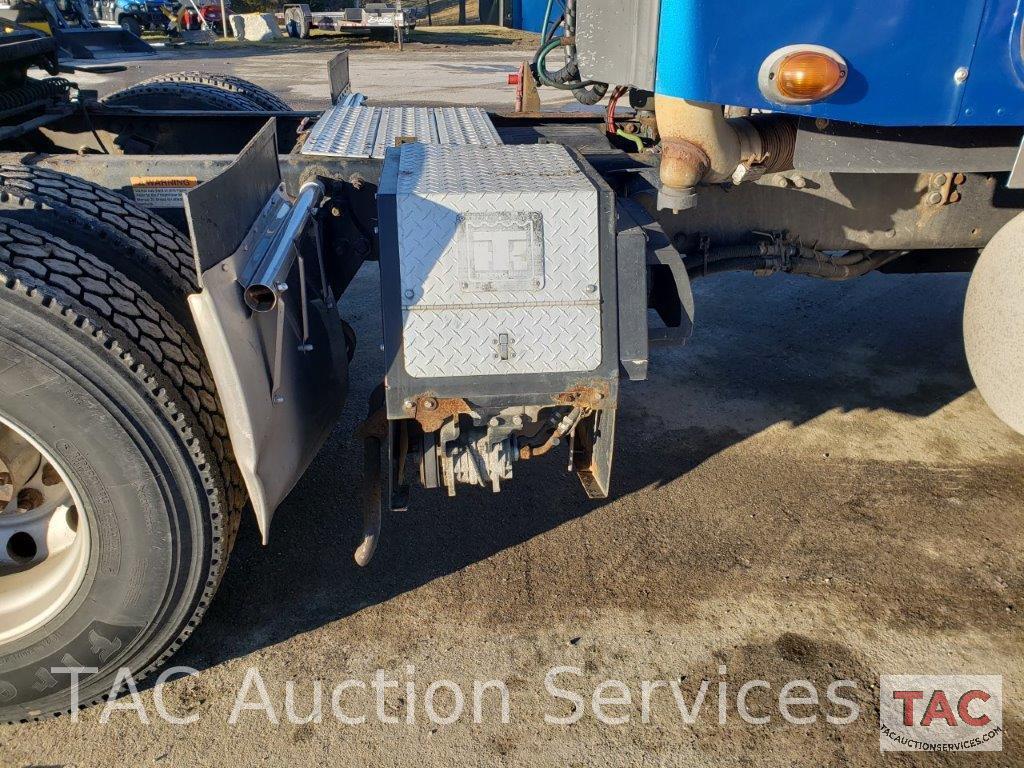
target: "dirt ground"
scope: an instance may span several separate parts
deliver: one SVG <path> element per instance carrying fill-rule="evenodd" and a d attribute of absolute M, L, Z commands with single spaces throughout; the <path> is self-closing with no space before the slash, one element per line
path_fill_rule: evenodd
<path fill-rule="evenodd" d="M 134 712 L 115 712 L 104 725 L 100 707 L 69 719 L 5 729 L 0 737 L 0 765 L 338 765 L 715 766 L 1024 765 L 1021 738 L 1024 439 L 1000 425 L 974 390 L 964 358 L 960 319 L 967 281 L 964 276 L 870 276 L 845 285 L 782 277 L 723 276 L 696 283 L 697 329 L 689 345 L 655 351 L 649 381 L 623 384 L 612 498 L 589 502 L 561 456 L 521 465 L 502 495 L 461 489 L 456 499 L 419 491 L 409 512 L 386 518 L 380 550 L 366 570 L 352 564 L 361 448 L 352 435 L 380 369 L 377 275 L 368 266 L 345 297 L 343 313 L 359 334 L 349 407 L 332 438 L 276 517 L 269 547 L 260 546 L 254 524 L 247 520 L 225 581 L 205 621 L 174 660 L 199 672 L 166 686 L 166 708 L 198 721 L 177 727 L 156 718 L 154 690 L 145 685 L 140 695 L 153 723 L 143 726 Z M 880 674 L 1002 674 L 1006 708 L 1003 752 L 953 755 L 879 752 L 877 705 Z M 515 52 L 490 51 L 405 55 L 368 51 L 352 60 L 357 87 L 374 99 L 395 100 L 406 87 L 420 100 L 496 99 Z M 430 722 L 423 706 L 426 686 L 443 678 L 472 693 L 474 680 L 501 680 L 511 694 L 507 724 L 494 697 L 485 699 L 480 724 L 467 714 L 449 726 Z M 231 69 L 302 104 L 325 93 L 319 74 L 299 82 L 276 55 L 231 60 Z M 404 719 L 382 724 L 368 691 L 350 687 L 340 700 L 345 712 L 367 722 L 346 726 L 331 715 L 330 690 L 348 678 L 369 682 L 378 668 L 403 685 L 387 692 L 384 712 Z M 772 701 L 784 682 L 808 679 L 824 697 L 812 725 L 787 724 Z M 642 680 L 675 681 L 691 703 L 703 678 L 711 682 L 706 706 L 692 724 L 685 723 L 665 688 L 654 694 L 646 723 L 641 708 Z M 730 708 L 723 726 L 717 721 L 717 685 L 726 683 L 729 698 L 743 682 L 758 678 L 772 687 L 751 695 L 751 708 L 772 717 L 768 724 L 748 725 Z M 272 725 L 263 711 L 243 711 L 234 726 L 227 721 L 250 667 L 257 668 L 281 722 Z M 605 725 L 588 708 L 592 690 L 609 677 L 626 683 L 633 702 L 605 707 L 628 723 Z M 572 726 L 547 724 L 544 716 L 565 716 L 573 707 L 544 688 L 549 669 L 576 667 L 557 681 L 589 701 L 584 716 Z M 839 679 L 861 714 L 849 725 L 831 725 L 824 690 Z M 322 723 L 289 723 L 283 705 L 290 680 L 297 715 L 310 712 L 316 679 L 325 687 Z M 454 66 L 467 89 L 444 87 L 433 76 Z M 455 704 L 450 691 L 435 698 L 444 714 Z M 416 682 L 415 701 L 403 686 Z"/>

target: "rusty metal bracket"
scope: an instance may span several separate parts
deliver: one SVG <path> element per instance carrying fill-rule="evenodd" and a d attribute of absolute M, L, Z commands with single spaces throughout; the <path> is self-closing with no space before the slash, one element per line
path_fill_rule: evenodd
<path fill-rule="evenodd" d="M 590 383 L 582 383 L 567 390 L 555 396 L 554 400 L 557 404 L 586 409 L 593 411 L 603 409 L 609 393 L 607 382 L 597 381 Z"/>
<path fill-rule="evenodd" d="M 418 422 L 425 433 L 436 432 L 450 417 L 464 413 L 468 414 L 474 412 L 468 402 L 461 398 L 438 398 L 428 393 L 405 400 L 402 406 L 407 415 Z"/>

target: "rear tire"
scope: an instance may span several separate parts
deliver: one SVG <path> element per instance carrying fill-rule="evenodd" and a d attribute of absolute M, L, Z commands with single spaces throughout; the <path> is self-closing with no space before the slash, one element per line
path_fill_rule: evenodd
<path fill-rule="evenodd" d="M 169 81 L 165 82 L 140 83 L 113 93 L 104 98 L 103 103 L 115 106 L 128 106 L 156 110 L 188 110 L 245 112 L 264 111 L 256 102 L 239 93 L 202 83 Z"/>
<path fill-rule="evenodd" d="M 157 83 L 193 83 L 214 88 L 239 95 L 266 111 L 292 111 L 291 106 L 271 92 L 245 79 L 229 75 L 196 71 L 188 71 L 159 75 L 143 81 L 138 85 Z"/>
<path fill-rule="evenodd" d="M 97 667 L 97 673 L 84 676 L 78 693 L 81 707 L 106 699 L 119 667 L 128 667 L 139 680 L 159 667 L 195 629 L 220 582 L 236 532 L 244 496 L 211 378 L 190 335 L 147 293 L 87 251 L 41 230 L 0 217 L 0 416 L 30 437 L 54 462 L 80 502 L 79 517 L 89 534 L 88 564 L 81 584 L 62 610 L 28 633 L 0 643 L 0 722 L 28 721 L 70 710 L 70 676 L 52 671 L 53 667 Z M 10 574 L 0 570 L 0 599 L 11 585 Z"/>
<path fill-rule="evenodd" d="M 176 320 L 187 328 L 193 328 L 193 322 L 186 304 L 186 296 L 199 290 L 190 240 L 166 221 L 115 192 L 77 177 L 37 167 L 0 163 L 0 215 L 39 227 L 68 241 L 84 250 L 97 253 L 115 270 L 140 286 L 172 314 Z"/>

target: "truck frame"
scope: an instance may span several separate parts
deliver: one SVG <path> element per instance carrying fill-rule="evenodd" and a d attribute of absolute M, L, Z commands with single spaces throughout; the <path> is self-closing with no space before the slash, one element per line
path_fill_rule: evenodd
<path fill-rule="evenodd" d="M 668 57 L 666 36 L 723 22 L 712 7 L 664 1 L 658 18 L 602 0 L 568 0 L 542 32 L 541 47 L 521 79 L 571 91 L 584 103 L 609 102 L 600 112 L 530 111 L 490 113 L 475 108 L 377 107 L 350 91 L 347 52 L 329 62 L 330 107 L 295 112 L 274 95 L 238 77 L 195 72 L 160 75 L 99 99 L 62 77 L 52 39 L 10 26 L 0 42 L 0 461 L 0 717 L 19 722 L 68 710 L 69 668 L 81 668 L 80 706 L 104 699 L 119 666 L 144 676 L 162 664 L 193 631 L 218 587 L 245 507 L 250 506 L 266 542 L 275 510 L 322 446 L 346 401 L 348 369 L 357 341 L 337 304 L 365 261 L 379 263 L 384 340 L 380 378 L 356 437 L 363 441 L 362 533 L 352 556 L 362 566 L 375 554 L 382 513 L 407 508 L 418 491 L 454 495 L 469 485 L 501 492 L 520 463 L 562 454 L 589 497 L 604 498 L 611 491 L 619 386 L 646 377 L 654 346 L 686 343 L 696 320 L 691 282 L 731 270 L 845 281 L 872 272 L 973 271 L 964 321 L 968 359 L 984 398 L 1009 425 L 1024 430 L 1020 244 L 1023 232 L 1021 93 L 998 94 L 1005 123 L 922 102 L 918 124 L 881 119 L 863 87 L 854 40 L 844 57 L 826 40 L 805 39 L 799 18 L 782 24 L 746 62 L 747 80 L 724 92 L 713 68 L 734 69 L 711 54 L 686 62 L 687 80 Z M 604 36 L 610 17 L 633 26 L 634 49 L 613 48 Z M 545 62 L 557 49 L 565 56 L 556 73 Z"/>

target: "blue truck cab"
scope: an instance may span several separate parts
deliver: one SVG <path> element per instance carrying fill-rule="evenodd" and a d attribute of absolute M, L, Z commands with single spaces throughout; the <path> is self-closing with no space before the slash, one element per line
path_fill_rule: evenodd
<path fill-rule="evenodd" d="M 825 3 L 803 0 L 782 3 L 738 2 L 720 3 L 697 0 L 663 0 L 658 27 L 654 92 L 671 97 L 768 109 L 819 118 L 885 126 L 987 126 L 1024 124 L 1024 59 L 1022 55 L 1022 0 L 907 0 L 896 2 Z M 822 46 L 839 54 L 849 67 L 844 86 L 828 97 L 802 106 L 781 104 L 766 96 L 757 79 L 761 65 L 777 51 L 798 44 Z"/>
<path fill-rule="evenodd" d="M 526 6 L 517 13 L 543 32 L 531 71 L 541 85 L 570 91 L 585 105 L 606 104 L 607 138 L 636 164 L 617 193 L 644 209 L 683 255 L 691 279 L 740 268 L 764 275 L 780 272 L 840 280 L 878 270 L 894 272 L 972 271 L 964 318 L 966 356 L 983 397 L 1003 420 L 1024 433 L 1024 221 L 1019 213 L 1024 206 L 1024 0 L 862 0 L 855 2 L 716 0 L 538 0 Z"/>

